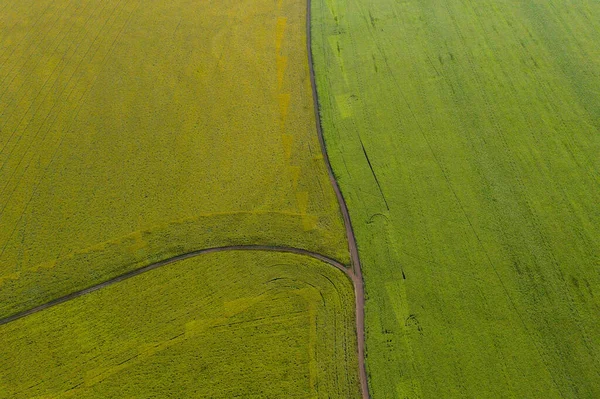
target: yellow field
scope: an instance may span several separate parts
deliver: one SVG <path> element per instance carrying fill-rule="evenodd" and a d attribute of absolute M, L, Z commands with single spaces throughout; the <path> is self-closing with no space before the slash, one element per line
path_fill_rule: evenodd
<path fill-rule="evenodd" d="M 0 398 L 147 398 L 154 397 L 192 398 L 275 397 L 296 398 L 323 397 L 358 398 L 356 345 L 354 335 L 353 293 L 351 283 L 342 272 L 317 260 L 298 255 L 252 251 L 208 254 L 163 267 L 0 327 Z"/>
<path fill-rule="evenodd" d="M 0 0 L 0 316 L 5 316 L 145 264 L 194 249 L 231 244 L 271 244 L 305 248 L 348 262 L 347 247 L 335 197 L 328 181 L 315 130 L 305 45 L 305 3 L 289 1 L 222 1 L 60 0 L 18 1 Z"/>

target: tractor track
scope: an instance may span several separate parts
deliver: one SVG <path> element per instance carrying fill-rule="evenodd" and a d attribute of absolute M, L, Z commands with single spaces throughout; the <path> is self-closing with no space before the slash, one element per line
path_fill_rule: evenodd
<path fill-rule="evenodd" d="M 358 248 L 347 205 L 334 174 L 327 151 L 321 123 L 320 112 L 320 107 L 316 83 L 312 50 L 311 15 L 311 0 L 307 0 L 306 23 L 306 38 L 309 68 L 317 133 L 323 157 L 331 184 L 335 192 L 343 219 L 350 253 L 352 270 L 350 276 L 354 283 L 356 303 L 356 325 L 359 371 L 362 399 L 369 399 L 368 380 L 365 361 L 366 360 L 365 341 L 364 306 L 365 302 L 364 287 L 361 265 L 358 253 Z"/>
<path fill-rule="evenodd" d="M 215 247 L 197 250 L 174 256 L 122 274 L 103 282 L 78 291 L 73 292 L 32 308 L 1 319 L 0 320 L 0 325 L 6 324 L 69 301 L 136 276 L 162 267 L 180 261 L 206 254 L 230 251 L 259 251 L 289 253 L 306 256 L 320 260 L 344 272 L 352 281 L 355 285 L 355 279 L 352 271 L 343 264 L 335 260 L 314 252 L 302 249 L 289 247 L 254 245 L 235 245 L 229 246 Z"/>

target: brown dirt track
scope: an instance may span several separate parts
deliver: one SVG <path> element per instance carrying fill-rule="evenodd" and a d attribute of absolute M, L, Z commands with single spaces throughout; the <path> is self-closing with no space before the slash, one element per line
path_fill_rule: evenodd
<path fill-rule="evenodd" d="M 318 96 L 316 85 L 312 52 L 311 29 L 311 0 L 307 0 L 306 25 L 307 48 L 310 76 L 317 132 L 323 156 L 331 183 L 339 203 L 344 222 L 350 253 L 352 270 L 346 273 L 352 280 L 354 285 L 356 302 L 356 325 L 359 368 L 359 376 L 361 384 L 361 391 L 363 399 L 367 399 L 370 397 L 368 389 L 368 379 L 366 371 L 365 360 L 364 293 L 364 286 L 360 261 L 355 236 L 346 203 L 334 175 L 327 151 L 321 125 Z"/>

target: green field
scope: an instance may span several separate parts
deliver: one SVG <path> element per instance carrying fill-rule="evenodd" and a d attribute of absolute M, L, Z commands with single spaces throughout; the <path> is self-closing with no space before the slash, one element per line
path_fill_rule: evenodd
<path fill-rule="evenodd" d="M 101 281 L 131 269 L 192 250 L 223 245 L 257 244 L 291 246 L 315 251 L 347 263 L 349 259 L 342 221 L 317 140 L 307 61 L 305 30 L 306 3 L 286 1 L 154 1 L 150 3 L 139 0 L 0 0 L 0 318 Z"/>
<path fill-rule="evenodd" d="M 0 398 L 360 398 L 357 334 L 362 309 L 352 290 L 362 293 L 358 263 L 343 271 L 351 258 L 339 204 L 329 178 L 317 135 L 306 44 L 306 1 L 276 0 L 0 0 Z M 312 0 L 312 45 L 322 123 L 329 157 L 350 211 L 365 280 L 367 368 L 371 398 L 600 398 L 600 19 L 599 0 L 420 0 Z M 15 320 L 5 318 L 59 297 L 93 286 L 138 268 L 205 248 L 237 247 L 176 261 Z M 307 249 L 314 257 L 288 253 Z"/>
<path fill-rule="evenodd" d="M 231 398 L 235 397 L 254 398 L 276 397 L 295 398 L 358 398 L 356 343 L 354 333 L 354 301 L 351 282 L 341 271 L 314 259 L 297 255 L 251 251 L 241 252 L 234 251 L 205 255 L 168 265 L 0 327 L 0 398 Z"/>
<path fill-rule="evenodd" d="M 595 398 L 600 397 L 600 274 L 600 7 L 600 1 L 477 1 L 313 0 L 312 37 L 320 104 L 328 152 L 348 205 L 356 233 L 366 286 L 367 364 L 373 398 Z"/>

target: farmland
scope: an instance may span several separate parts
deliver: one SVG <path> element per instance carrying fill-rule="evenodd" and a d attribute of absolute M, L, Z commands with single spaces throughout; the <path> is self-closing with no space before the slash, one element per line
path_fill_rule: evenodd
<path fill-rule="evenodd" d="M 406 1 L 400 0 L 202 0 L 0 0 L 0 398 L 182 397 L 389 398 L 600 398 L 600 75 L 600 3 L 596 0 L 481 0 Z"/>
<path fill-rule="evenodd" d="M 358 333 L 363 319 L 354 315 L 362 300 L 362 283 L 351 268 L 345 227 L 317 133 L 306 40 L 306 3 L 287 1 L 243 1 L 39 0 L 0 1 L 0 398 L 183 397 L 311 397 L 360 398 Z"/>
<path fill-rule="evenodd" d="M 305 256 L 255 251 L 231 251 L 203 255 L 162 267 L 0 327 L 0 398 L 20 398 L 165 397 L 190 398 L 275 397 L 298 398 L 315 397 L 358 398 L 356 344 L 354 334 L 354 300 L 350 281 L 342 272 L 320 261 Z"/>
<path fill-rule="evenodd" d="M 312 41 L 322 121 L 329 156 L 349 208 L 358 243 L 366 289 L 366 345 L 370 392 L 374 398 L 487 398 L 600 398 L 600 299 L 600 157 L 600 3 L 596 1 L 426 1 L 314 0 L 312 4 Z"/>
<path fill-rule="evenodd" d="M 74 0 L 0 1 L 0 316 L 7 316 L 138 267 L 195 249 L 236 244 L 286 245 L 315 251 L 348 263 L 348 250 L 338 206 L 327 176 L 315 130 L 305 42 L 305 3 L 287 1 L 208 1 Z"/>

